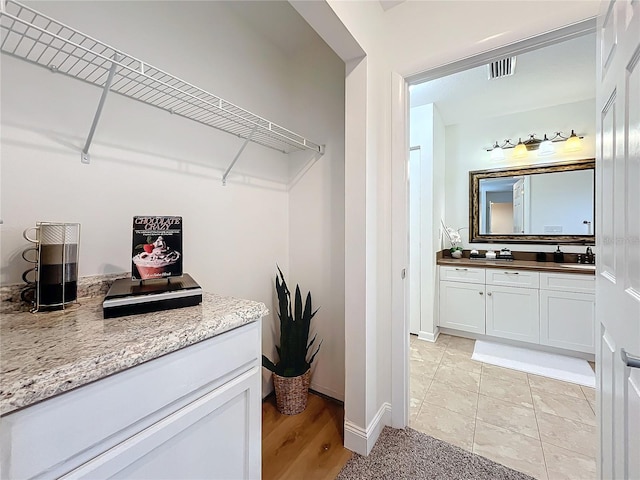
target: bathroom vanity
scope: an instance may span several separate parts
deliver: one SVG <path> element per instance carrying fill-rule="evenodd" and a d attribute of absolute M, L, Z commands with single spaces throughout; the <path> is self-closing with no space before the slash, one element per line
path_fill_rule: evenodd
<path fill-rule="evenodd" d="M 113 319 L 102 319 L 102 297 L 81 299 L 79 303 L 64 311 L 41 313 L 4 313 L 1 320 L 2 372 L 0 447 L 1 478 L 221 478 L 259 478 L 261 469 L 261 384 L 260 363 L 261 341 L 260 318 L 268 312 L 262 303 L 204 293 L 202 305 Z"/>
<path fill-rule="evenodd" d="M 585 266 L 563 266 L 548 262 L 541 263 L 525 261 L 499 262 L 468 260 L 439 259 L 439 326 L 450 333 L 465 332 L 473 334 L 478 338 L 484 336 L 538 345 L 591 355 L 595 354 L 595 270 Z"/>

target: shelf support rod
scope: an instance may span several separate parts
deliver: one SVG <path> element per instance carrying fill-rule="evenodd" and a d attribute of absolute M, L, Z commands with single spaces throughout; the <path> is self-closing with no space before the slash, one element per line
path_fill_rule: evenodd
<path fill-rule="evenodd" d="M 227 177 L 247 145 L 255 133 L 257 129 L 258 125 L 256 124 L 249 135 L 245 140 L 243 144 L 233 160 L 223 175 L 222 180 L 222 185 L 226 187 L 226 181 Z"/>
<path fill-rule="evenodd" d="M 117 65 L 117 63 L 120 59 L 119 54 L 114 54 L 112 63 L 109 72 L 108 77 L 105 83 L 101 96 L 89 133 L 84 147 L 81 153 L 81 163 L 90 164 L 89 146 L 90 147 L 98 122 L 99 121 L 106 98 L 111 86 Z"/>

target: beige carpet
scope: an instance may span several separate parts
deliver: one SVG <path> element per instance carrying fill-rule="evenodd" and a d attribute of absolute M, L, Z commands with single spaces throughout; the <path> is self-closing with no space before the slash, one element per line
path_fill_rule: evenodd
<path fill-rule="evenodd" d="M 409 428 L 402 430 L 385 427 L 369 456 L 364 457 L 355 453 L 338 475 L 339 480 L 407 479 L 478 480 L 533 480 L 530 476 L 506 467 L 495 462 Z"/>

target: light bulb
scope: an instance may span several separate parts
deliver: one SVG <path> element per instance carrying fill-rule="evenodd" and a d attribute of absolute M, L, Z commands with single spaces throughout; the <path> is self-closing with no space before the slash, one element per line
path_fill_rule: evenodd
<path fill-rule="evenodd" d="M 538 151 L 538 155 L 541 156 L 546 156 L 551 155 L 555 152 L 555 148 L 552 142 L 547 138 L 546 134 L 545 133 L 543 141 L 540 143 Z"/>
<path fill-rule="evenodd" d="M 491 151 L 491 153 L 490 157 L 492 161 L 500 161 L 504 159 L 505 157 L 503 149 L 498 145 L 497 140 Z"/>
<path fill-rule="evenodd" d="M 565 147 L 565 151 L 570 152 L 572 152 L 577 151 L 581 149 L 581 139 L 575 134 L 574 130 L 572 130 L 570 135 L 566 142 Z"/>
<path fill-rule="evenodd" d="M 514 149 L 514 155 L 513 153 L 514 158 L 521 158 L 526 156 L 528 152 L 525 144 L 522 141 L 520 137 L 518 143 Z"/>

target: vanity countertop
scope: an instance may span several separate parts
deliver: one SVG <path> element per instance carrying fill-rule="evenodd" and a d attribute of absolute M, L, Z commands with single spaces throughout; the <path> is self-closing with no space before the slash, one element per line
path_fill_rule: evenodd
<path fill-rule="evenodd" d="M 202 304 L 195 306 L 109 319 L 103 319 L 102 306 L 103 297 L 86 297 L 64 310 L 37 313 L 19 312 L 3 313 L 0 319 L 0 350 L 2 354 L 0 361 L 0 414 L 5 414 L 105 377 L 257 320 L 269 313 L 264 303 L 204 293 Z"/>
<path fill-rule="evenodd" d="M 595 265 L 589 265 L 566 263 L 542 262 L 523 260 L 515 260 L 511 261 L 461 258 L 459 259 L 445 257 L 437 259 L 437 264 L 444 266 L 453 266 L 471 268 L 475 267 L 480 268 L 513 269 L 532 270 L 542 272 L 573 273 L 589 275 L 595 275 Z"/>

